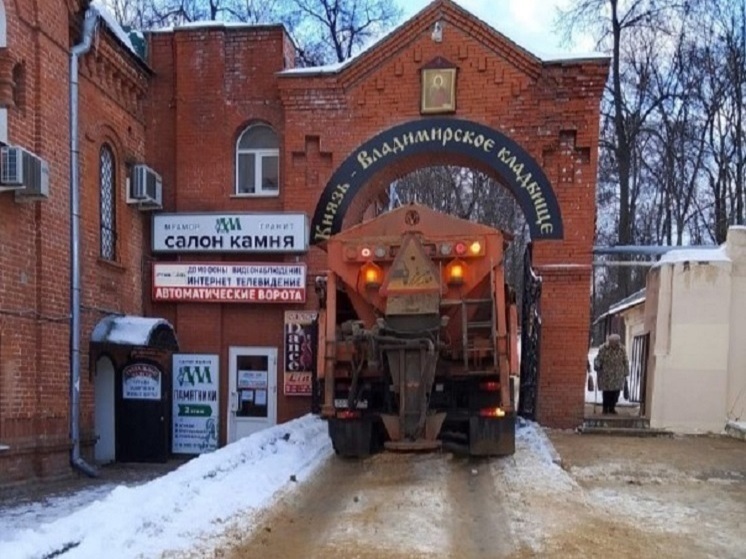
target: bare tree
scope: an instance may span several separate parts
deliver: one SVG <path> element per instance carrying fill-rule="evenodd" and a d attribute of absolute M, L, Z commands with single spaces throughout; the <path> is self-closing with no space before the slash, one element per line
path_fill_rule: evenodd
<path fill-rule="evenodd" d="M 661 53 L 667 52 L 676 27 L 689 12 L 686 0 L 635 0 L 628 2 L 617 0 L 579 0 L 573 7 L 560 13 L 558 24 L 565 32 L 565 39 L 570 43 L 575 32 L 591 32 L 596 38 L 600 49 L 610 51 L 612 56 L 610 80 L 603 103 L 602 138 L 601 148 L 609 153 L 600 160 L 608 166 L 600 176 L 613 182 L 608 187 L 616 191 L 615 205 L 618 209 L 615 225 L 615 242 L 621 245 L 630 245 L 636 242 L 636 220 L 640 196 L 647 188 L 642 176 L 644 166 L 642 156 L 646 126 L 650 118 L 668 96 L 668 91 L 653 87 L 654 70 Z M 623 297 L 635 290 L 631 268 L 620 268 L 617 274 L 617 297 Z"/>
<path fill-rule="evenodd" d="M 392 27 L 401 19 L 402 10 L 392 0 L 289 0 L 303 16 L 304 24 L 296 27 L 296 39 L 305 46 L 299 48 L 299 53 L 303 62 L 309 65 L 316 65 L 330 61 L 341 62 L 351 57 L 355 51 L 364 47 L 367 43 Z"/>
<path fill-rule="evenodd" d="M 158 28 L 198 21 L 238 21 L 256 24 L 283 23 L 296 43 L 299 64 L 318 65 L 346 60 L 370 41 L 398 23 L 402 13 L 394 0 L 111 0 L 115 16 L 122 24 L 141 29 Z"/>

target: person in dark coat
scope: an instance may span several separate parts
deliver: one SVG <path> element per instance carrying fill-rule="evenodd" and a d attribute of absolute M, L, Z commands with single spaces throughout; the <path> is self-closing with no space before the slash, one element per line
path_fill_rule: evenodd
<path fill-rule="evenodd" d="M 603 392 L 603 413 L 617 414 L 615 407 L 618 401 L 620 392 L 623 388 L 626 378 L 629 374 L 629 363 L 625 347 L 621 343 L 619 334 L 611 334 L 600 348 L 594 360 L 594 369 L 597 373 L 597 388 Z"/>

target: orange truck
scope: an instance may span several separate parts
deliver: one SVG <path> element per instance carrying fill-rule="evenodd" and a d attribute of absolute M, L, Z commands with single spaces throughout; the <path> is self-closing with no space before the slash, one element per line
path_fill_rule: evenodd
<path fill-rule="evenodd" d="M 472 455 L 508 455 L 514 453 L 516 416 L 512 386 L 518 375 L 517 315 L 514 292 L 505 284 L 504 253 L 511 236 L 493 228 L 445 214 L 411 203 L 329 237 L 323 247 L 327 254 L 327 274 L 316 279 L 320 305 L 318 317 L 317 380 L 321 416 L 328 420 L 329 433 L 335 451 L 342 456 L 361 457 L 384 448 L 408 451 L 455 447 Z"/>

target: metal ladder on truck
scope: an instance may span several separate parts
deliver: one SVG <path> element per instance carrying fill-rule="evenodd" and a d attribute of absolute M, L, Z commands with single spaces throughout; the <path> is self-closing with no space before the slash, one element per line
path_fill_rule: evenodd
<path fill-rule="evenodd" d="M 494 268 L 490 273 L 490 298 L 463 299 L 460 301 L 462 322 L 462 342 L 464 367 L 466 371 L 470 371 L 470 360 L 474 363 L 481 363 L 480 354 L 486 351 L 492 353 L 492 365 L 495 371 L 498 366 L 496 308 L 495 296 L 493 287 L 494 283 Z M 476 311 L 478 315 L 479 307 L 489 304 L 489 318 L 482 317 L 478 320 L 470 320 L 470 309 L 477 307 Z M 469 334 L 480 332 L 489 331 L 489 337 L 488 344 L 483 347 L 475 344 L 475 339 L 482 339 Z"/>

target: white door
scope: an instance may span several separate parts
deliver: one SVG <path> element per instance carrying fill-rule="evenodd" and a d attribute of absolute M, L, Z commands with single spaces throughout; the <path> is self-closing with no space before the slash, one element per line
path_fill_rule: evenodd
<path fill-rule="evenodd" d="M 95 431 L 97 438 L 94 450 L 94 458 L 97 463 L 107 463 L 115 461 L 115 373 L 112 361 L 107 357 L 100 357 L 96 364 L 94 387 L 95 395 L 94 405 L 95 409 Z"/>
<path fill-rule="evenodd" d="M 229 404 L 228 408 L 227 435 L 229 443 L 276 424 L 277 418 L 277 348 L 261 347 L 230 347 L 229 352 Z"/>

